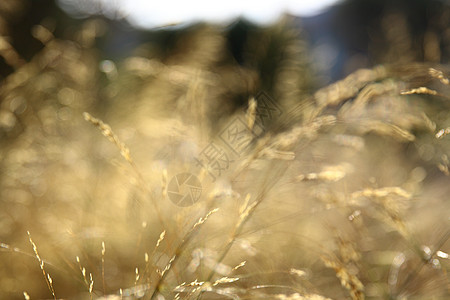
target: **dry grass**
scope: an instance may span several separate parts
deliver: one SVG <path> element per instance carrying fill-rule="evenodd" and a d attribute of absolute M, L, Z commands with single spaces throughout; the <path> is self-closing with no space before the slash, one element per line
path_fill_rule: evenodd
<path fill-rule="evenodd" d="M 257 65 L 270 61 L 273 48 L 281 48 L 273 74 L 261 74 L 257 67 L 244 67 L 230 61 L 222 29 L 205 25 L 183 33 L 173 55 L 165 59 L 142 55 L 115 62 L 101 72 L 96 49 L 92 47 L 99 24 L 89 21 L 72 40 L 58 40 L 43 25 L 35 28 L 34 34 L 44 47 L 31 61 L 22 60 L 3 39 L 0 55 L 16 70 L 1 83 L 0 138 L 1 197 L 0 226 L 0 298 L 117 299 L 447 299 L 450 295 L 448 273 L 449 231 L 448 172 L 449 159 L 448 71 L 445 66 L 421 64 L 385 65 L 356 71 L 341 81 L 312 92 L 306 46 L 286 19 L 273 26 L 255 31 L 253 39 L 261 41 L 257 50 L 254 44 L 246 45 Z M 171 178 L 184 171 L 200 179 L 203 191 L 198 202 L 188 207 L 175 206 L 168 198 Z M 225 146 L 222 134 L 234 120 L 241 120 L 248 139 L 245 150 L 236 154 Z M 200 167 L 196 159 L 211 143 L 221 148 L 228 165 L 220 172 Z M 267 106 L 257 92 L 264 90 L 276 101 L 276 114 L 269 118 Z M 245 98 L 246 107 L 235 106 L 230 99 Z"/>

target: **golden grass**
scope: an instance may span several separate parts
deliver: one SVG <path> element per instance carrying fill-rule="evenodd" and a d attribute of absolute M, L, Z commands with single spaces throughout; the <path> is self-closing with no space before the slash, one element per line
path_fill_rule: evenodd
<path fill-rule="evenodd" d="M 39 266 L 42 271 L 44 278 L 51 293 L 54 299 L 56 299 L 55 291 L 53 285 L 53 281 L 50 275 L 46 272 L 44 267 L 45 263 L 44 262 L 39 255 L 36 244 L 32 240 L 30 232 L 26 232 L 28 233 L 29 241 L 33 248 L 33 250 L 39 263 Z M 84 272 L 83 275 L 85 275 Z"/>
<path fill-rule="evenodd" d="M 257 65 L 271 62 L 273 49 L 282 49 L 272 74 L 263 74 L 255 67 L 244 67 L 233 62 L 225 50 L 226 37 L 220 28 L 204 25 L 183 33 L 171 56 L 164 59 L 147 53 L 114 62 L 114 74 L 101 73 L 95 47 L 91 49 L 98 29 L 96 23 L 87 23 L 71 41 L 56 39 L 50 31 L 39 24 L 32 33 L 45 47 L 30 61 L 21 60 L 1 39 L 1 54 L 16 70 L 1 84 L 0 93 L 3 97 L 0 115 L 1 134 L 6 143 L 0 144 L 0 164 L 3 171 L 0 183 L 4 211 L 0 212 L 0 254 L 3 258 L 0 273 L 0 298 L 40 299 L 48 297 L 68 299 L 377 299 L 445 299 L 450 295 L 448 276 L 448 196 L 449 150 L 448 77 L 444 66 L 417 63 L 406 66 L 385 65 L 356 71 L 340 81 L 313 92 L 306 46 L 285 18 L 278 24 L 254 32 L 250 40 L 259 42 L 246 45 Z M 198 178 L 202 186 L 202 195 L 199 201 L 189 207 L 177 207 L 168 198 L 171 179 L 179 173 L 190 173 Z M 210 142 L 218 145 L 229 158 L 228 167 L 214 181 L 209 174 L 211 169 L 201 168 L 195 160 Z M 246 151 L 236 154 L 224 142 L 223 133 L 236 117 L 247 127 L 246 137 L 251 136 Z M 278 116 L 263 119 L 267 103 L 257 96 L 261 89 L 276 100 Z M 237 98 L 247 103 L 246 107 L 236 105 L 230 100 Z M 27 242 L 23 227 L 33 233 Z M 43 276 L 47 284 L 36 278 Z"/>

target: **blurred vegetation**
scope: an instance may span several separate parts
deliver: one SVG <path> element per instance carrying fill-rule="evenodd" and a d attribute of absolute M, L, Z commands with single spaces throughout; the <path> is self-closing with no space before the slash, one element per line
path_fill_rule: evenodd
<path fill-rule="evenodd" d="M 260 27 L 240 19 L 229 25 L 195 24 L 178 29 L 134 30 L 122 20 L 111 21 L 100 15 L 78 20 L 66 16 L 53 1 L 0 1 L 0 299 L 430 299 L 448 299 L 450 294 L 448 254 L 450 250 L 449 158 L 450 146 L 449 82 L 450 8 L 439 1 L 394 1 L 390 4 L 373 1 L 348 1 L 315 19 L 303 20 L 285 15 L 276 24 Z M 244 122 L 252 139 L 246 152 L 237 155 L 228 150 L 229 164 L 214 181 L 196 160 L 211 143 L 220 144 L 222 135 L 236 117 Z M 314 50 L 318 29 L 314 23 L 328 15 L 333 30 L 343 35 L 345 57 L 336 63 L 337 82 L 322 87 L 324 74 Z M 201 199 L 192 206 L 178 207 L 168 199 L 168 184 L 175 175 L 186 172 L 196 175 L 202 183 Z M 260 91 L 271 98 L 279 114 L 267 117 Z"/>

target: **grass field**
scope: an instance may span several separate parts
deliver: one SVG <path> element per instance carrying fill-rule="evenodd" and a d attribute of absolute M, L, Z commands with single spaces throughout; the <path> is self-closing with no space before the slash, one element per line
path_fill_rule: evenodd
<path fill-rule="evenodd" d="M 103 60 L 94 44 L 100 22 L 89 20 L 67 40 L 55 38 L 49 29 L 39 24 L 33 28 L 33 36 L 42 43 L 42 50 L 28 61 L 20 57 L 6 39 L 1 39 L 1 56 L 15 70 L 0 83 L 0 299 L 384 299 L 449 299 L 450 293 L 449 277 L 450 225 L 449 179 L 450 125 L 448 66 L 423 61 L 385 64 L 355 71 L 341 80 L 321 88 L 314 86 L 313 61 L 309 61 L 308 46 L 287 18 L 274 25 L 256 30 L 246 51 L 251 63 L 245 67 L 235 62 L 226 50 L 226 38 L 222 28 L 202 24 L 181 33 L 172 52 L 164 58 L 149 55 L 142 49 L 119 61 Z"/>

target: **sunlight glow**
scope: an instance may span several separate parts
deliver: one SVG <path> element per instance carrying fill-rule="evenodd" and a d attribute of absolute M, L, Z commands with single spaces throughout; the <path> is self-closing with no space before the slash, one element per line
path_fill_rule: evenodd
<path fill-rule="evenodd" d="M 298 16 L 309 16 L 317 14 L 340 0 L 268 0 L 264 1 L 250 0 L 245 1 L 239 0 L 216 1 L 194 0 L 187 1 L 179 0 L 160 0 L 156 1 L 152 0 L 59 0 L 60 6 L 68 13 L 79 17 L 96 14 L 103 14 L 110 18 L 125 17 L 132 25 L 145 28 L 164 26 L 172 24 L 187 23 L 199 21 L 204 21 L 216 23 L 228 22 L 240 16 L 244 17 L 254 22 L 261 24 L 266 24 L 274 22 L 284 13 L 289 13 Z"/>

